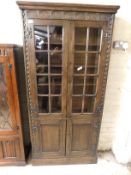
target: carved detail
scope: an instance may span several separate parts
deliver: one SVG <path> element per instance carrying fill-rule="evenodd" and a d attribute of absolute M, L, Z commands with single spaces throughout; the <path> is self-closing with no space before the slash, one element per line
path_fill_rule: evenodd
<path fill-rule="evenodd" d="M 110 15 L 108 14 L 95 13 L 83 12 L 75 12 L 59 11 L 60 12 L 56 11 L 51 11 L 35 10 L 36 11 L 32 10 L 28 10 L 27 13 L 28 18 L 41 19 L 61 19 L 76 20 L 85 20 L 100 21 L 107 21 Z"/>
<path fill-rule="evenodd" d="M 3 48 L 1 48 L 0 51 L 0 56 L 6 56 L 4 57 L 8 56 L 8 52 L 7 49 Z"/>
<path fill-rule="evenodd" d="M 99 105 L 97 106 L 96 111 L 97 113 L 101 113 L 103 112 L 104 100 L 106 87 L 107 79 L 109 65 L 110 57 L 111 46 L 112 36 L 112 31 L 114 19 L 114 15 L 110 15 L 110 17 L 108 17 L 108 24 L 106 30 L 104 32 L 104 36 L 106 36 L 105 39 L 107 43 L 106 53 L 105 54 L 105 65 L 103 79 L 102 87 L 101 96 L 101 100 Z"/>
<path fill-rule="evenodd" d="M 32 144 L 33 142 L 32 147 L 34 154 L 36 152 L 37 154 L 40 150 L 40 142 L 39 144 L 40 140 L 40 126 L 38 122 L 39 121 L 33 120 L 32 121 Z"/>
<path fill-rule="evenodd" d="M 26 15 L 26 11 L 24 10 L 22 11 L 23 19 L 24 35 L 24 47 L 25 51 L 24 49 L 25 64 L 26 81 L 27 87 L 27 96 L 29 97 L 27 97 L 29 109 L 29 112 L 28 110 L 30 118 L 32 117 L 32 107 L 33 109 L 32 105 L 31 92 L 30 76 L 29 65 L 29 58 L 28 43 L 28 39 L 29 33 L 26 18 L 27 20 Z"/>
<path fill-rule="evenodd" d="M 27 36 L 30 40 L 32 37 L 32 28 L 30 27 L 28 28 L 27 29 Z"/>

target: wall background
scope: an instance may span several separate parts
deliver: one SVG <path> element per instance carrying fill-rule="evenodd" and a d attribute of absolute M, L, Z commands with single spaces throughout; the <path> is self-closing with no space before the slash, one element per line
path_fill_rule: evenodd
<path fill-rule="evenodd" d="M 88 2 L 85 0 L 46 0 L 46 2 L 60 2 L 77 3 L 100 4 L 121 5 L 120 9 L 117 14 L 114 27 L 113 40 L 123 40 L 128 41 L 129 47 L 125 53 L 125 51 L 117 50 L 112 49 L 111 56 L 109 72 L 105 102 L 104 111 L 101 130 L 100 135 L 99 145 L 98 150 L 105 150 L 112 149 L 116 157 L 119 162 L 127 162 L 131 161 L 131 131 L 130 127 L 131 123 L 131 112 L 130 108 L 131 100 L 131 77 L 130 79 L 131 71 L 131 17 L 130 13 L 131 5 L 131 1 L 129 0 L 88 0 Z M 0 43 L 11 43 L 23 45 L 22 23 L 22 20 L 20 10 L 16 4 L 16 0 L 4 0 L 0 2 Z"/>

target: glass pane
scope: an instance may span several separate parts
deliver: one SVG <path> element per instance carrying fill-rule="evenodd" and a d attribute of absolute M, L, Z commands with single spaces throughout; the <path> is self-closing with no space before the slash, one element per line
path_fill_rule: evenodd
<path fill-rule="evenodd" d="M 87 66 L 98 66 L 99 58 L 99 54 L 92 53 L 88 53 L 87 56 Z"/>
<path fill-rule="evenodd" d="M 100 50 L 101 40 L 101 29 L 99 28 L 89 28 L 89 38 L 88 47 L 88 51 L 99 51 Z"/>
<path fill-rule="evenodd" d="M 84 66 L 85 64 L 85 54 L 83 53 L 75 53 L 74 58 L 74 65 L 77 66 Z"/>
<path fill-rule="evenodd" d="M 51 52 L 50 57 L 50 64 L 51 68 L 53 66 L 62 66 L 62 53 L 60 52 Z"/>
<path fill-rule="evenodd" d="M 37 73 L 48 73 L 48 52 L 36 52 L 36 69 Z"/>
<path fill-rule="evenodd" d="M 51 74 L 61 74 L 62 72 L 62 67 L 57 65 L 52 65 L 50 69 Z"/>
<path fill-rule="evenodd" d="M 98 66 L 88 66 L 86 72 L 88 74 L 97 74 L 98 72 Z"/>
<path fill-rule="evenodd" d="M 49 90 L 48 85 L 41 85 L 41 83 L 38 87 L 38 94 L 48 94 L 49 92 Z"/>
<path fill-rule="evenodd" d="M 49 111 L 49 100 L 48 96 L 38 96 L 38 102 L 39 112 L 42 113 L 48 113 Z"/>
<path fill-rule="evenodd" d="M 85 27 L 76 27 L 75 30 L 75 50 L 86 50 L 86 42 L 87 28 Z"/>
<path fill-rule="evenodd" d="M 49 29 L 50 43 L 50 50 L 59 51 L 57 50 L 62 50 L 62 27 L 60 26 L 50 26 Z"/>
<path fill-rule="evenodd" d="M 61 112 L 61 96 L 51 96 L 51 112 L 52 112 L 56 113 Z"/>
<path fill-rule="evenodd" d="M 47 26 L 36 26 L 34 27 L 35 41 L 35 48 L 38 50 L 48 50 L 48 37 Z"/>
<path fill-rule="evenodd" d="M 85 94 L 95 94 L 96 92 L 96 85 L 92 85 L 88 84 L 86 85 Z"/>
<path fill-rule="evenodd" d="M 58 85 L 54 83 L 52 83 L 51 86 L 51 94 L 61 94 L 61 85 Z"/>
<path fill-rule="evenodd" d="M 73 84 L 79 84 L 83 85 L 84 83 L 84 77 L 82 76 L 74 76 L 73 80 Z"/>
<path fill-rule="evenodd" d="M 94 107 L 95 97 L 88 97 L 90 96 L 86 97 L 88 96 L 84 97 L 84 112 L 85 112 L 89 113 L 94 112 Z"/>
<path fill-rule="evenodd" d="M 78 97 L 74 96 L 72 98 L 72 112 L 77 113 L 81 113 L 82 109 L 81 110 L 82 106 L 82 101 L 83 97 L 82 96 Z"/>
<path fill-rule="evenodd" d="M 86 83 L 87 85 L 92 84 L 90 85 L 94 84 L 92 85 L 96 84 L 97 80 L 97 77 L 91 77 L 87 76 L 86 79 Z"/>
<path fill-rule="evenodd" d="M 12 125 L 11 118 L 11 114 L 9 108 L 8 101 L 8 97 L 7 84 L 5 70 L 5 66 L 4 64 L 0 64 L 0 130 L 4 130 L 5 128 L 5 130 L 13 128 L 10 126 Z"/>
<path fill-rule="evenodd" d="M 51 74 L 61 74 L 62 72 L 62 54 L 57 52 L 56 53 L 52 52 L 51 51 L 50 58 L 50 70 Z"/>
<path fill-rule="evenodd" d="M 73 94 L 81 94 L 82 96 L 83 92 L 83 85 L 73 85 Z"/>
<path fill-rule="evenodd" d="M 48 76 L 43 75 L 39 75 L 38 73 L 37 79 L 37 83 L 38 85 L 41 84 L 48 84 Z"/>
<path fill-rule="evenodd" d="M 62 93 L 61 90 L 61 82 L 62 84 L 61 80 L 62 80 L 61 76 L 51 76 L 51 86 L 50 84 L 51 88 L 51 94 L 61 94 Z"/>

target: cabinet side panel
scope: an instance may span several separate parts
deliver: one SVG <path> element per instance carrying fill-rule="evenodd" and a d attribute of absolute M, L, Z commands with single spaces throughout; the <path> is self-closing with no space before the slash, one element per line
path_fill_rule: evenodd
<path fill-rule="evenodd" d="M 26 147 L 30 145 L 30 138 L 29 125 L 28 112 L 27 105 L 26 92 L 25 77 L 25 73 L 24 69 L 25 71 L 24 62 L 23 49 L 22 47 L 20 48 L 15 48 L 14 51 L 15 57 L 15 61 L 17 77 L 17 81 L 18 89 L 20 104 L 21 118 L 22 122 L 23 134 L 25 148 Z"/>

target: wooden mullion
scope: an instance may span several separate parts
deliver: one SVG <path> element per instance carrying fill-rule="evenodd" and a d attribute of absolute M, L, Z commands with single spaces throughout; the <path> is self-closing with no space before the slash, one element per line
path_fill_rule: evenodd
<path fill-rule="evenodd" d="M 49 90 L 49 94 L 48 98 L 49 104 L 49 113 L 51 113 L 51 86 L 50 73 L 50 53 L 49 49 L 50 51 L 50 46 L 49 33 L 49 26 L 47 26 L 48 38 L 48 82 L 49 86 L 48 84 L 49 88 L 48 86 Z"/>
<path fill-rule="evenodd" d="M 85 60 L 85 71 L 84 75 L 85 73 L 84 78 L 84 82 L 83 93 L 82 106 L 82 114 L 84 111 L 84 101 L 86 86 L 86 81 L 87 67 L 86 69 L 87 66 L 88 58 L 87 54 L 88 50 L 89 36 L 89 28 L 87 27 L 86 41 L 86 47 Z"/>

